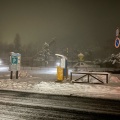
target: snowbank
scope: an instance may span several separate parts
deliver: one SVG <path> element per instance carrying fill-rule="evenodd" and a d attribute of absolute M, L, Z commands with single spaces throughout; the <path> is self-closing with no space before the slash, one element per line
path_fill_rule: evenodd
<path fill-rule="evenodd" d="M 115 76 L 109 76 L 110 82 L 109 84 L 96 84 L 76 83 L 72 83 L 68 80 L 64 82 L 55 82 L 54 80 L 50 81 L 49 80 L 49 76 L 48 79 L 47 77 L 48 81 L 44 81 L 44 79 L 39 76 L 37 77 L 35 77 L 29 74 L 25 71 L 26 72 L 21 72 L 19 77 L 21 78 L 17 79 L 0 79 L 0 89 L 15 90 L 31 92 L 44 93 L 54 94 L 67 95 L 79 96 L 96 97 L 104 98 L 115 99 L 120 99 L 120 80 Z M 103 75 L 101 78 L 102 79 L 104 79 Z"/>

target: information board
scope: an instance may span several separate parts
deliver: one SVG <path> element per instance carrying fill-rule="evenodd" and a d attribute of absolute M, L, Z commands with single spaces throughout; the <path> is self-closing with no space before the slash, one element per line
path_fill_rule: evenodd
<path fill-rule="evenodd" d="M 20 70 L 21 58 L 21 54 L 17 53 L 11 52 L 10 59 L 10 68 L 9 66 L 10 71 L 19 71 Z"/>

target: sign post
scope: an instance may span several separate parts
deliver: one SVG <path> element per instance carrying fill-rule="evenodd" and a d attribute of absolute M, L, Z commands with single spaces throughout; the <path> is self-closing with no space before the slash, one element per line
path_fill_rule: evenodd
<path fill-rule="evenodd" d="M 10 54 L 10 64 L 9 68 L 11 72 L 10 75 L 10 79 L 14 78 L 13 77 L 13 72 L 16 72 L 16 79 L 18 79 L 18 72 L 20 69 L 21 58 L 21 54 L 12 52 Z"/>
<path fill-rule="evenodd" d="M 119 33 L 120 35 L 119 28 L 116 29 L 116 33 L 115 46 L 117 48 L 119 48 L 120 44 Z"/>

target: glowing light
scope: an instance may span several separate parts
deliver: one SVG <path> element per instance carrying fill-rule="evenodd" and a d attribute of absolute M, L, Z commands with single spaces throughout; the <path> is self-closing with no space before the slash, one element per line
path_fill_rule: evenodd
<path fill-rule="evenodd" d="M 2 65 L 2 60 L 0 58 L 0 65 Z"/>
<path fill-rule="evenodd" d="M 58 62 L 55 64 L 58 66 L 60 66 L 60 63 Z"/>
<path fill-rule="evenodd" d="M 9 70 L 9 67 L 0 67 L 0 72 L 7 71 Z"/>

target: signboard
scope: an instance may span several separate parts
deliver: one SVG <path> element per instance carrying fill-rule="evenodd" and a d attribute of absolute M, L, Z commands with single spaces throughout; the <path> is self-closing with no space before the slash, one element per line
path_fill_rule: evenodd
<path fill-rule="evenodd" d="M 115 46 L 117 49 L 120 45 L 120 39 L 117 37 L 115 40 Z"/>
<path fill-rule="evenodd" d="M 11 61 L 12 64 L 18 64 L 18 57 L 16 56 L 12 56 Z"/>
<path fill-rule="evenodd" d="M 20 69 L 21 58 L 21 54 L 17 53 L 11 52 L 10 57 L 10 71 L 19 71 Z"/>

